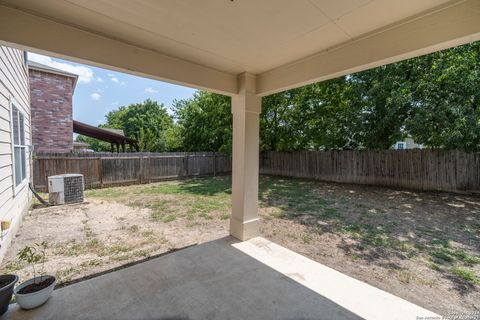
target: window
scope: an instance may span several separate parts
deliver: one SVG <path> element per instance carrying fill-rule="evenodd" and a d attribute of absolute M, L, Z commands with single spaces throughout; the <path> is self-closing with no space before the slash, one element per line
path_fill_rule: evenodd
<path fill-rule="evenodd" d="M 24 116 L 16 106 L 12 105 L 12 126 L 13 134 L 14 156 L 14 167 L 15 187 L 20 186 L 26 179 L 26 149 L 27 147 L 25 143 Z"/>
<path fill-rule="evenodd" d="M 398 150 L 402 150 L 405 149 L 405 144 L 404 142 L 401 142 L 397 143 L 397 148 Z"/>

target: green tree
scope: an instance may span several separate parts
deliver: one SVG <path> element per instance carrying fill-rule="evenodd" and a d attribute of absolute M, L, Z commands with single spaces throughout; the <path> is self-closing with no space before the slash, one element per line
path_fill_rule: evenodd
<path fill-rule="evenodd" d="M 263 99 L 261 122 L 261 133 L 262 149 L 287 151 L 296 150 L 337 149 L 388 149 L 397 141 L 411 135 L 416 142 L 424 144 L 429 147 L 480 151 L 480 42 L 471 44 L 392 64 L 387 65 L 339 78 L 272 95 Z"/>
<path fill-rule="evenodd" d="M 292 100 L 294 95 L 293 91 L 288 91 L 267 96 L 262 98 L 262 111 L 260 117 L 260 127 L 261 139 L 260 137 L 261 150 L 281 150 L 290 149 L 291 143 L 293 142 L 300 141 L 298 137 L 294 135 L 293 120 L 295 112 L 293 109 Z"/>
<path fill-rule="evenodd" d="M 98 152 L 110 152 L 111 150 L 111 145 L 107 142 L 102 141 L 97 139 L 81 135 L 78 135 L 75 141 L 80 142 L 86 143 L 88 144 L 88 148 Z"/>
<path fill-rule="evenodd" d="M 346 76 L 310 85 L 265 97 L 262 102 L 261 129 L 262 150 L 290 151 L 297 150 L 348 149 L 353 149 L 357 147 L 358 143 L 360 117 L 359 104 L 354 102 L 355 98 L 351 93 L 352 89 Z"/>
<path fill-rule="evenodd" d="M 397 141 L 410 135 L 417 142 L 429 147 L 480 151 L 480 42 L 467 45 L 349 75 L 268 96 L 262 99 L 262 112 L 260 116 L 260 138 L 261 150 L 293 151 L 298 150 L 388 149 Z M 175 124 L 164 107 L 150 100 L 118 109 L 108 114 L 106 126 L 123 129 L 126 134 L 138 139 L 143 151 L 215 151 L 230 152 L 232 141 L 232 119 L 230 98 L 216 94 L 198 91 L 191 98 L 174 102 Z"/>
<path fill-rule="evenodd" d="M 142 103 L 137 103 L 126 106 L 122 106 L 118 109 L 110 112 L 106 115 L 107 123 L 103 127 L 122 129 L 126 136 L 135 138 L 139 143 L 139 147 L 141 151 L 158 152 L 166 151 L 170 148 L 167 142 L 167 134 L 173 126 L 173 120 L 163 105 L 148 99 Z"/>
<path fill-rule="evenodd" d="M 404 130 L 405 121 L 408 119 L 412 105 L 412 93 L 416 84 L 416 74 L 412 65 L 415 65 L 416 61 L 406 61 L 376 68 L 355 74 L 351 75 L 348 81 L 352 87 L 350 101 L 351 107 L 359 111 L 360 123 L 356 123 L 359 128 L 358 146 L 368 149 L 388 149 L 397 141 L 403 139 L 406 134 Z"/>
<path fill-rule="evenodd" d="M 406 122 L 406 127 L 408 131 L 416 141 L 430 147 L 436 148 L 461 149 L 468 151 L 480 151 L 480 41 L 470 44 L 438 52 L 415 60 L 416 67 L 422 71 L 421 76 L 416 83 L 416 89 L 413 99 L 413 108 L 411 116 Z"/>
<path fill-rule="evenodd" d="M 176 142 L 177 148 L 181 148 L 185 151 L 218 151 L 230 153 L 232 141 L 232 126 L 231 103 L 229 97 L 201 91 L 197 91 L 191 99 L 178 100 L 174 102 L 174 110 L 177 128 L 171 135 L 181 139 L 181 142 Z"/>

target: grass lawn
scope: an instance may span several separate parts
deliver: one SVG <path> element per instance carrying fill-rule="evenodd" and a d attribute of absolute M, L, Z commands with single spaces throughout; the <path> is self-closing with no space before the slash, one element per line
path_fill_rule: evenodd
<path fill-rule="evenodd" d="M 419 192 L 281 178 L 260 177 L 260 208 L 262 236 L 342 272 L 439 313 L 480 310 L 480 196 Z M 47 240 L 50 246 L 45 268 L 63 282 L 83 277 L 176 248 L 211 240 L 227 235 L 230 210 L 231 181 L 229 177 L 211 178 L 92 190 L 85 192 L 88 203 L 30 210 L 3 263 L 1 272 L 15 272 L 24 280 L 31 275 L 29 269 L 14 257 L 24 245 Z"/>

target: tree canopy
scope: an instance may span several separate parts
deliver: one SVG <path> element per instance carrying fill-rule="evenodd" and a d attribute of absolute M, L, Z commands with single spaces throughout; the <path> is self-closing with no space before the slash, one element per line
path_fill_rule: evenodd
<path fill-rule="evenodd" d="M 192 98 L 174 102 L 174 115 L 177 121 L 176 126 L 177 134 L 180 140 L 179 145 L 183 151 L 213 151 L 230 152 L 232 141 L 232 118 L 230 104 L 230 98 L 225 96 L 199 91 L 194 94 Z"/>
<path fill-rule="evenodd" d="M 170 140 L 173 128 L 173 120 L 163 105 L 148 99 L 142 103 L 137 103 L 126 106 L 120 106 L 117 110 L 111 111 L 106 115 L 106 124 L 100 125 L 100 127 L 109 128 L 122 129 L 127 137 L 133 138 L 137 140 L 139 145 L 140 151 L 149 152 L 160 152 L 167 151 L 173 148 L 174 142 Z M 79 136 L 76 140 L 89 143 L 91 148 L 97 151 L 110 151 L 110 145 L 95 139 Z"/>
<path fill-rule="evenodd" d="M 260 116 L 261 150 L 293 151 L 298 150 L 388 149 L 396 142 L 408 136 L 426 147 L 480 151 L 480 42 L 450 49 L 326 81 L 271 95 L 262 99 L 262 112 Z M 232 121 L 230 98 L 216 94 L 198 91 L 189 99 L 174 101 L 173 116 L 169 116 L 164 106 L 148 100 L 141 104 L 135 104 L 110 112 L 107 116 L 107 127 L 120 128 L 128 135 L 139 139 L 142 150 L 153 151 L 215 151 L 230 152 L 232 140 Z"/>

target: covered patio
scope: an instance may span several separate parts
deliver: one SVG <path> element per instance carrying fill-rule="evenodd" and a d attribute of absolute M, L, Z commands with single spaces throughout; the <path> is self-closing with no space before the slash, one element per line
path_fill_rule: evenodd
<path fill-rule="evenodd" d="M 161 257 L 56 290 L 47 304 L 35 310 L 24 311 L 14 307 L 9 309 L 6 318 L 11 319 L 201 319 L 337 319 L 403 319 L 420 319 L 416 317 L 436 317 L 434 313 L 315 262 L 260 237 L 241 242 L 230 236 L 171 253 Z"/>
<path fill-rule="evenodd" d="M 412 1 L 380 0 L 295 0 L 138 1 L 0 0 L 0 43 L 22 49 L 231 96 L 233 120 L 232 210 L 230 222 L 230 235 L 242 242 L 232 243 L 232 238 L 192 248 L 89 281 L 58 290 L 51 301 L 41 309 L 28 313 L 12 310 L 8 317 L 22 318 L 35 316 L 57 318 L 59 312 L 65 312 L 64 318 L 108 318 L 118 315 L 128 318 L 193 319 L 209 318 L 232 319 L 325 318 L 414 319 L 426 311 L 385 293 L 337 273 L 259 238 L 258 197 L 259 140 L 259 118 L 262 96 L 479 40 L 480 36 L 480 0 L 434 0 Z M 289 269 L 293 260 L 296 264 L 296 269 Z M 127 279 L 136 284 L 127 285 Z"/>

